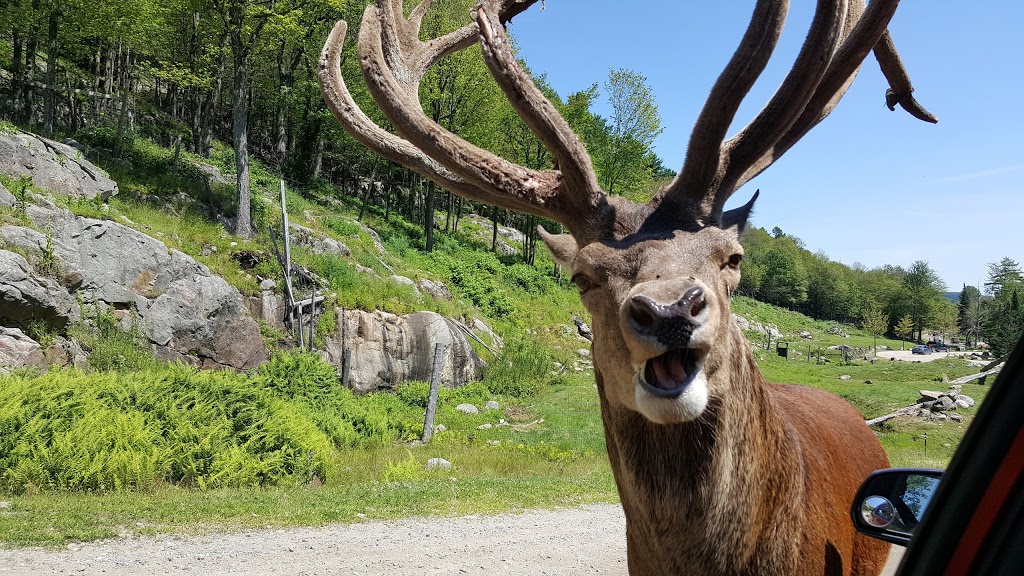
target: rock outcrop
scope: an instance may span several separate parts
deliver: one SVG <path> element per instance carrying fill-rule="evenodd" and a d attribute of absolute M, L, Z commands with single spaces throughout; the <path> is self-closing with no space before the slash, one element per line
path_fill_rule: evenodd
<path fill-rule="evenodd" d="M 23 327 L 26 318 L 44 317 L 57 327 L 78 320 L 77 298 L 87 305 L 112 310 L 127 326 L 135 322 L 150 341 L 157 355 L 207 367 L 253 368 L 267 359 L 268 354 L 257 324 L 248 313 L 240 293 L 186 254 L 169 248 L 158 240 L 115 222 L 75 216 L 66 210 L 29 205 L 26 211 L 36 228 L 49 230 L 51 247 L 47 248 L 47 236 L 29 228 L 11 225 L 0 226 L 0 242 L 41 260 L 45 254 L 54 260 L 60 283 L 39 273 L 32 273 L 27 261 L 16 254 L 0 251 L 0 293 L 4 294 L 4 310 L 1 314 Z M 10 302 L 16 302 L 18 312 L 6 312 Z M 13 297 L 14 293 L 21 294 L 21 301 Z"/>
<path fill-rule="evenodd" d="M 40 344 L 25 334 L 19 329 L 0 326 L 0 375 L 8 374 L 13 370 L 29 367 L 45 369 L 47 364 Z"/>
<path fill-rule="evenodd" d="M 47 189 L 56 194 L 80 198 L 92 198 L 98 196 L 105 200 L 118 192 L 117 184 L 84 157 L 80 151 L 68 145 L 24 132 L 0 133 L 0 173 L 12 178 L 29 177 L 35 186 Z"/>
<path fill-rule="evenodd" d="M 18 254 L 0 249 L 0 325 L 23 328 L 28 328 L 30 322 L 39 321 L 58 329 L 79 320 L 79 310 L 77 302 L 64 287 L 51 278 L 35 274 L 32 267 L 25 258 Z"/>
<path fill-rule="evenodd" d="M 350 351 L 349 384 L 355 391 L 362 393 L 394 387 L 407 380 L 428 381 L 432 371 L 434 347 L 439 343 L 447 348 L 441 373 L 441 381 L 444 386 L 458 386 L 479 378 L 482 362 L 458 327 L 438 314 L 424 311 L 402 316 L 382 312 L 344 311 L 335 307 L 338 329 L 326 344 L 324 355 L 341 373 L 345 348 Z"/>

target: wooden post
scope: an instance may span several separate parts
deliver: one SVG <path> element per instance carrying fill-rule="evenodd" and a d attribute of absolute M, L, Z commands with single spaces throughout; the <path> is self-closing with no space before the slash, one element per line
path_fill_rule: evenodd
<path fill-rule="evenodd" d="M 304 347 L 304 341 L 302 327 L 302 320 L 301 309 L 296 311 L 291 274 L 290 243 L 290 236 L 285 194 L 285 183 L 282 178 L 280 181 L 280 199 L 282 214 L 282 218 L 284 245 L 285 275 L 285 283 L 289 306 L 289 321 L 295 319 L 297 311 L 298 327 L 298 339 L 300 348 Z"/>
<path fill-rule="evenodd" d="M 440 343 L 435 344 L 433 363 L 428 401 L 425 418 L 422 439 L 423 442 L 428 442 L 432 439 L 437 400 L 438 396 L 444 357 L 448 347 Z"/>
<path fill-rule="evenodd" d="M 342 386 L 347 388 L 349 385 L 350 363 L 350 351 L 347 345 L 347 320 L 346 309 L 343 307 L 342 312 Z"/>

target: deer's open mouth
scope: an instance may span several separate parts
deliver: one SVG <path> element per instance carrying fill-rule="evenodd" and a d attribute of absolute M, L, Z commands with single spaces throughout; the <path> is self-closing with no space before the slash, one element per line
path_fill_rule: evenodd
<path fill-rule="evenodd" d="M 674 348 L 659 356 L 648 360 L 644 366 L 640 383 L 649 393 L 662 397 L 676 397 L 683 393 L 692 382 L 703 366 L 702 355 L 698 350 L 689 348 Z"/>

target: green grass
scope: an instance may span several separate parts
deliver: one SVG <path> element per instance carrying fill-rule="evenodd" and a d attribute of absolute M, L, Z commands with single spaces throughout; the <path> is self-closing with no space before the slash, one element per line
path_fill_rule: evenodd
<path fill-rule="evenodd" d="M 618 500 L 607 458 L 593 374 L 571 369 L 579 348 L 590 348 L 576 337 L 571 317 L 589 318 L 572 286 L 553 282 L 549 254 L 541 249 L 535 267 L 489 252 L 489 231 L 464 221 L 457 235 L 436 234 L 435 252 L 425 253 L 420 225 L 370 208 L 363 221 L 381 235 L 383 254 L 356 220 L 358 200 L 332 197 L 333 190 L 286 191 L 289 219 L 347 244 L 353 257 L 312 254 L 299 246 L 292 258 L 325 279 L 338 306 L 400 313 L 430 309 L 448 317 L 483 318 L 504 338 L 506 346 L 497 359 L 474 343 L 487 365 L 485 380 L 456 391 L 443 390 L 437 420 L 449 429 L 427 446 L 410 442 L 420 436 L 427 385 L 407 382 L 396 393 L 357 397 L 335 390 L 332 370 L 305 356 L 280 355 L 256 374 L 198 373 L 143 358 L 136 333 L 109 330 L 110 321 L 76 335 L 94 349 L 93 374 L 66 372 L 13 376 L 0 380 L 0 445 L 0 459 L 16 453 L 26 463 L 16 476 L 18 462 L 3 463 L 9 507 L 0 510 L 0 544 L 52 546 L 125 534 L 189 533 L 271 526 L 313 525 L 415 515 L 449 515 Z M 105 164 L 124 192 L 105 206 L 99 201 L 66 202 L 79 215 L 114 217 L 193 256 L 246 294 L 258 293 L 257 276 L 282 280 L 273 258 L 253 270 L 242 270 L 230 255 L 239 250 L 271 251 L 265 223 L 280 224 L 279 207 L 262 203 L 263 230 L 246 242 L 216 222 L 202 204 L 212 204 L 225 215 L 233 212 L 231 196 L 222 189 L 208 195 L 186 162 L 205 161 L 232 173 L 230 149 L 218 144 L 212 160 L 183 154 L 186 168 L 169 175 L 170 152 L 142 139 L 132 139 L 127 158 Z M 946 389 L 941 381 L 974 372 L 962 362 L 809 364 L 802 355 L 788 361 L 760 348 L 760 334 L 749 334 L 758 361 L 769 380 L 819 386 L 847 399 L 869 418 L 915 402 L 919 388 Z M 975 412 L 971 409 L 962 424 L 898 418 L 877 429 L 894 465 L 945 466 Z M 827 334 L 834 325 L 737 296 L 733 311 L 752 320 L 778 325 L 794 351 L 832 345 L 870 346 L 871 336 L 844 324 L 850 339 Z M 384 262 L 400 275 L 443 281 L 453 293 L 453 301 L 436 301 L 390 281 Z M 254 168 L 254 196 L 277 197 L 277 178 L 257 163 Z M 500 400 L 503 409 L 468 416 L 453 409 L 465 400 L 480 407 L 491 397 Z M 453 470 L 425 472 L 425 462 L 435 456 L 452 461 Z M 165 203 L 181 191 L 200 203 Z M 968 385 L 963 391 L 982 401 L 986 388 Z M 375 270 L 376 276 L 355 272 L 355 263 Z M 551 374 L 552 361 L 568 367 L 560 374 Z M 218 248 L 209 256 L 198 256 L 204 245 Z M 814 339 L 801 341 L 794 335 L 806 329 Z M 317 334 L 321 339 L 331 327 L 326 319 Z M 878 344 L 899 348 L 899 342 L 879 339 Z M 3 217 L 24 225 L 15 212 Z M 302 459 L 313 450 L 315 466 Z"/>

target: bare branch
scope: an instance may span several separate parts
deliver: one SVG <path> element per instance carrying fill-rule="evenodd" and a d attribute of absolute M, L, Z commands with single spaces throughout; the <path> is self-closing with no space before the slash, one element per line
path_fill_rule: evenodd
<path fill-rule="evenodd" d="M 900 58 L 890 34 L 886 30 L 879 43 L 874 46 L 874 53 L 882 71 L 891 87 L 886 94 L 886 103 L 890 110 L 894 110 L 897 103 L 915 118 L 931 123 L 937 123 L 938 119 L 917 102 L 912 95 L 914 89 L 910 81 L 909 76 Z"/>

